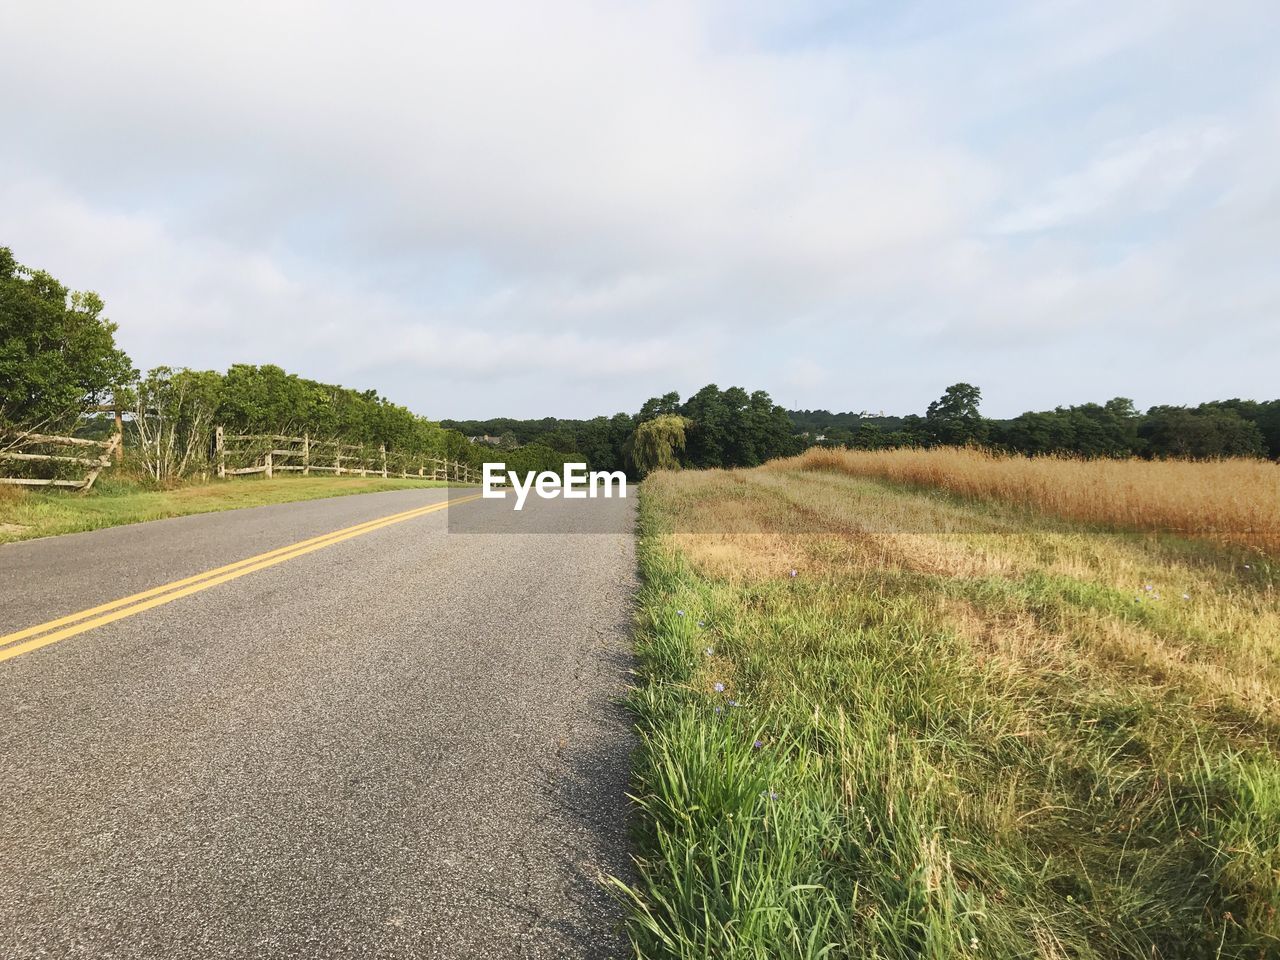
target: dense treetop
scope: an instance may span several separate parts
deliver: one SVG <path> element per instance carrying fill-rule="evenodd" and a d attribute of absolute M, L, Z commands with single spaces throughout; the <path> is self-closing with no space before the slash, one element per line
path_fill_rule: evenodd
<path fill-rule="evenodd" d="M 9 249 L 0 246 L 0 424 L 8 422 L 52 432 L 74 423 L 87 405 L 95 403 L 115 386 L 129 381 L 134 375 L 128 357 L 114 344 L 115 325 L 102 317 L 103 301 L 94 293 L 73 293 L 46 272 L 20 266 Z"/>

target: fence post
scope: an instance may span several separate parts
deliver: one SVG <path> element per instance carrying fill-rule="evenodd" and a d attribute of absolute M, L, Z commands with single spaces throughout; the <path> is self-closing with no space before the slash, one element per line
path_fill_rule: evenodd
<path fill-rule="evenodd" d="M 115 448 L 114 453 L 114 458 L 117 464 L 122 462 L 123 458 L 123 407 L 117 406 L 114 411 L 115 421 L 115 430 L 116 434 L 120 439 Z"/>
<path fill-rule="evenodd" d="M 336 444 L 335 457 L 335 476 L 341 476 L 342 472 L 341 463 L 342 459 L 341 452 L 341 446 Z"/>
<path fill-rule="evenodd" d="M 382 476 L 384 479 L 388 477 L 387 463 L 387 455 L 385 443 L 380 444 L 381 472 Z"/>
<path fill-rule="evenodd" d="M 111 439 L 96 464 L 86 477 L 80 489 L 82 493 L 86 493 L 91 489 L 102 470 L 111 464 L 111 460 L 117 449 L 122 439 L 122 434 L 115 434 Z"/>
<path fill-rule="evenodd" d="M 265 455 L 264 460 L 265 472 L 265 476 L 269 479 L 273 477 L 273 455 L 272 451 L 268 450 Z"/>
<path fill-rule="evenodd" d="M 221 479 L 225 479 L 226 475 L 225 450 L 224 439 L 224 429 L 222 425 L 215 428 L 215 448 L 217 464 L 217 476 Z"/>
<path fill-rule="evenodd" d="M 309 433 L 304 433 L 303 440 L 303 468 L 302 472 L 304 476 L 308 476 L 310 471 L 310 452 Z"/>

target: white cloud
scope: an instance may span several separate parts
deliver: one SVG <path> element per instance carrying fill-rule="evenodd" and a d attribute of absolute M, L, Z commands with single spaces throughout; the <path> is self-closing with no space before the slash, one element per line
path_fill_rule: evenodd
<path fill-rule="evenodd" d="M 789 6 L 696 3 L 510 2 L 457 5 L 294 3 L 8 5 L 0 14 L 0 85 L 11 90 L 0 162 L 0 242 L 77 286 L 98 288 L 137 361 L 219 366 L 236 359 L 277 362 L 305 373 L 378 388 L 435 416 L 511 411 L 583 414 L 635 406 L 647 395 L 707 381 L 797 391 L 821 406 L 904 407 L 937 392 L 961 350 L 1061 352 L 1116 329 L 1152 332 L 1212 322 L 1247 343 L 1263 343 L 1259 319 L 1280 303 L 1262 245 L 1234 243 L 1243 230 L 1263 241 L 1275 237 L 1276 143 L 1260 132 L 1274 122 L 1278 70 L 1258 42 L 1277 15 L 1263 2 L 1173 3 L 1142 11 L 1090 2 L 974 5 L 962 19 L 922 4 L 895 16 L 820 2 Z M 883 380 L 882 396 L 841 395 L 848 385 L 778 359 L 839 354 L 839 369 Z M 1177 381 L 1212 393 L 1221 378 L 1183 361 Z M 1134 371 L 1134 392 L 1157 392 L 1168 372 Z M 1037 386 L 1066 392 L 1072 372 L 1053 366 Z M 529 409 L 529 387 L 542 378 L 541 408 Z"/>
<path fill-rule="evenodd" d="M 1085 168 L 1054 179 L 1042 191 L 1042 196 L 1008 214 L 994 226 L 997 233 L 1020 233 L 1047 230 L 1099 219 L 1118 221 L 1138 215 L 1155 213 L 1169 208 L 1209 161 L 1227 144 L 1229 133 L 1211 123 L 1200 126 L 1155 130 L 1105 147 Z"/>

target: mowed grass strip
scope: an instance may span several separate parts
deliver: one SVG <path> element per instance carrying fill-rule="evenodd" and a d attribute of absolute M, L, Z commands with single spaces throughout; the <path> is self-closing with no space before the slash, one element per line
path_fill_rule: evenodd
<path fill-rule="evenodd" d="M 1024 509 L 964 503 L 845 474 L 778 469 L 655 474 L 642 487 L 640 682 L 632 698 L 641 733 L 636 775 L 638 880 L 625 889 L 632 906 L 630 929 L 638 956 L 695 958 L 980 957 L 1270 957 L 1280 955 L 1280 611 L 1273 571 L 1228 548 L 1073 528 L 1067 521 L 1027 524 Z"/>
<path fill-rule="evenodd" d="M 444 482 L 413 479 L 370 477 L 291 477 L 255 478 L 194 483 L 161 490 L 126 478 L 103 478 L 89 494 L 61 491 L 39 491 L 0 485 L 0 543 L 91 530 L 151 520 L 278 503 L 392 490 L 447 486 Z"/>

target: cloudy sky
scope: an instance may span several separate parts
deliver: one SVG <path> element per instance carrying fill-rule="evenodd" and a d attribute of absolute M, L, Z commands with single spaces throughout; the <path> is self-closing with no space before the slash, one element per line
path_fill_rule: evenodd
<path fill-rule="evenodd" d="M 787 406 L 916 412 L 956 379 L 979 383 L 992 416 L 1126 394 L 1141 405 L 1280 395 L 1280 11 L 1274 0 L 1026 0 L 916 3 L 732 0 L 657 2 L 293 3 L 49 2 L 0 7 L 0 245 L 76 287 L 99 291 L 135 364 L 222 368 L 237 361 L 278 363 L 303 375 L 379 391 L 431 417 L 590 415 L 636 409 L 648 395 L 715 383 L 765 389 Z"/>

